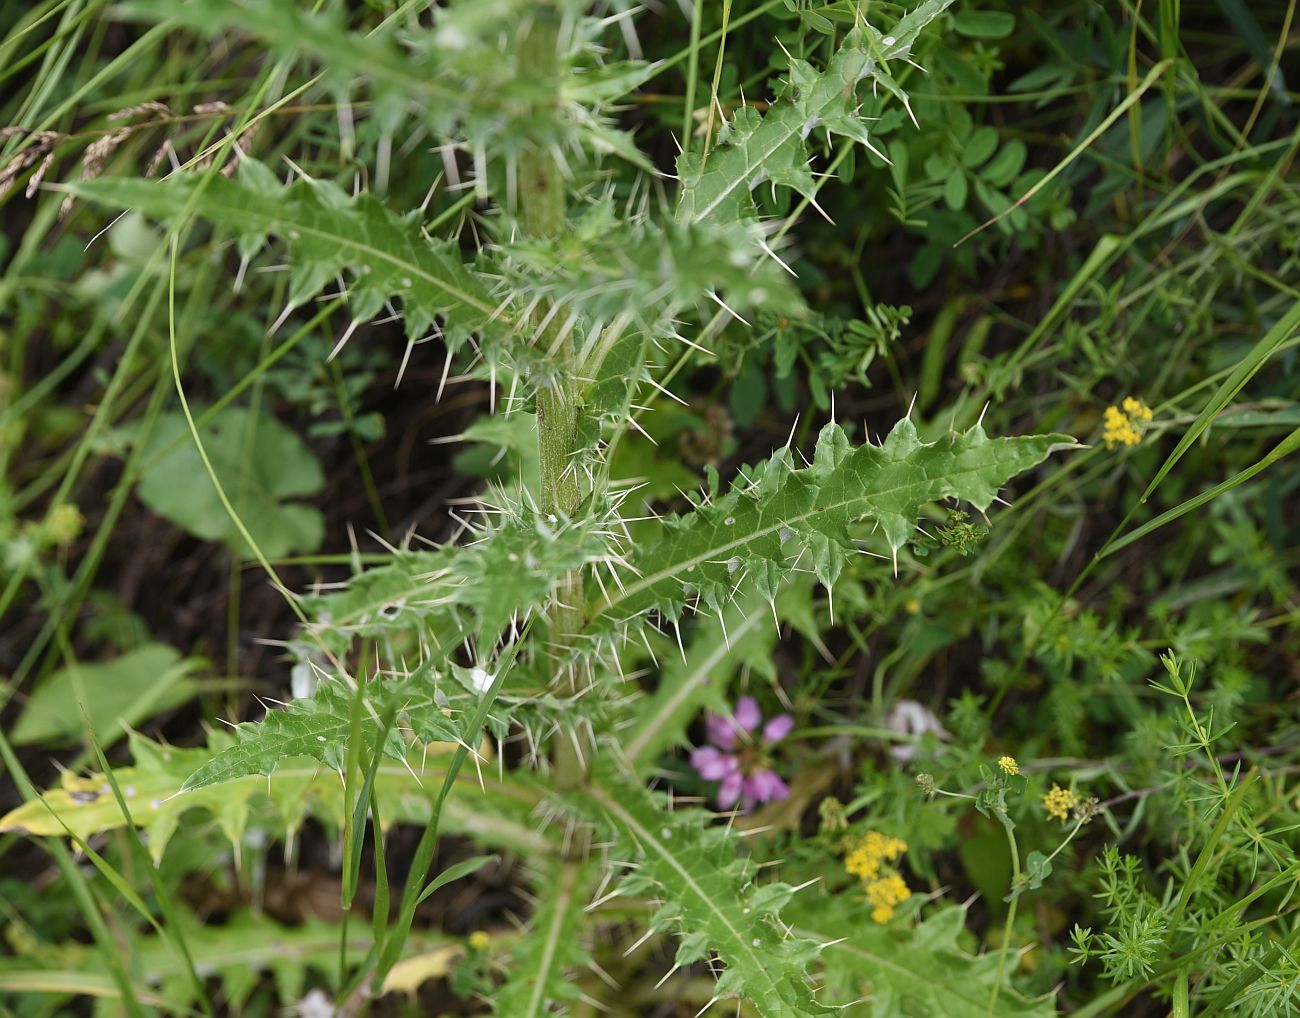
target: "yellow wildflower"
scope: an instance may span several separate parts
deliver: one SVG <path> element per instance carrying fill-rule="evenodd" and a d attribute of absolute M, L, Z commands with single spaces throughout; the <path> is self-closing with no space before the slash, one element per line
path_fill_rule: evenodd
<path fill-rule="evenodd" d="M 1125 398 L 1119 406 L 1113 405 L 1106 408 L 1103 421 L 1103 438 L 1108 448 L 1112 449 L 1121 444 L 1131 446 L 1138 444 L 1141 439 L 1140 423 L 1152 420 L 1153 412 L 1147 405 L 1134 397 L 1130 396 Z"/>
<path fill-rule="evenodd" d="M 863 839 L 845 858 L 845 868 L 850 874 L 869 881 L 875 879 L 879 873 L 882 862 L 891 863 L 900 857 L 907 849 L 907 844 L 903 840 L 886 836 L 877 831 L 869 831 Z"/>
<path fill-rule="evenodd" d="M 1013 776 L 1017 775 L 1021 772 L 1018 763 L 1015 758 L 1008 755 L 1002 755 L 997 762 L 999 767 L 1005 775 Z"/>
<path fill-rule="evenodd" d="M 895 873 L 867 884 L 866 891 L 868 900 L 873 907 L 872 918 L 877 924 L 886 922 L 893 916 L 895 907 L 908 899 L 911 893 L 906 883 L 900 875 Z"/>
<path fill-rule="evenodd" d="M 1125 413 L 1129 415 L 1133 420 L 1139 420 L 1148 421 L 1152 420 L 1153 414 L 1152 410 L 1140 400 L 1131 396 L 1124 399 L 1122 403 L 1122 407 Z"/>
<path fill-rule="evenodd" d="M 1049 816 L 1064 822 L 1068 819 L 1070 810 L 1077 805 L 1078 799 L 1072 790 L 1062 788 L 1054 783 L 1051 791 L 1046 794 L 1043 799 L 1044 808 Z"/>
<path fill-rule="evenodd" d="M 845 857 L 845 869 L 851 875 L 866 880 L 874 879 L 879 871 L 879 859 L 867 851 L 864 845 L 860 845 Z"/>
<path fill-rule="evenodd" d="M 848 873 L 861 879 L 864 883 L 868 901 L 872 907 L 871 918 L 878 923 L 885 923 L 893 916 L 895 907 L 910 896 L 910 889 L 893 865 L 907 850 L 907 843 L 901 839 L 891 837 L 876 831 L 869 831 L 845 858 L 845 867 Z"/>
<path fill-rule="evenodd" d="M 490 945 L 490 938 L 489 934 L 482 930 L 478 930 L 471 933 L 468 938 L 469 946 L 476 951 L 483 951 Z"/>

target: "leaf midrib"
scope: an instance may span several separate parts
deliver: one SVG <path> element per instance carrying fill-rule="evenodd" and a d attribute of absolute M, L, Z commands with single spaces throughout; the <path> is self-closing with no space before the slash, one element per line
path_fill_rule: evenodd
<path fill-rule="evenodd" d="M 787 131 L 779 132 L 776 142 L 761 153 L 756 164 L 749 163 L 748 158 L 744 173 L 734 178 L 715 198 L 712 202 L 692 215 L 690 222 L 696 224 L 712 213 L 739 187 L 743 184 L 747 193 L 753 189 L 748 182 L 753 171 L 760 167 L 783 145 L 800 130 L 801 125 L 795 124 Z M 836 101 L 837 95 L 833 93 L 812 112 L 818 116 Z M 831 70 L 843 52 L 842 50 L 835 54 L 826 70 L 822 72 L 823 77 L 830 74 Z M 702 167 L 697 187 L 705 181 L 706 171 Z M 793 109 L 792 104 L 786 104 L 781 111 Z M 763 123 L 765 127 L 770 121 L 765 118 Z"/>
<path fill-rule="evenodd" d="M 558 940 L 564 924 L 564 920 L 576 887 L 578 867 L 572 863 L 564 864 L 564 877 L 561 882 L 560 892 L 554 904 L 554 911 L 551 923 L 548 929 L 542 958 L 529 1002 L 527 1014 L 530 1018 L 542 1013 L 539 1009 L 545 1006 L 545 988 L 548 975 L 557 953 Z"/>
<path fill-rule="evenodd" d="M 693 876 L 659 840 L 611 797 L 603 787 L 594 784 L 589 788 L 592 797 L 636 834 L 639 840 L 652 846 L 656 852 L 681 878 L 691 890 L 709 909 L 725 927 L 735 943 L 751 960 L 754 972 L 768 973 L 766 967 L 745 937 L 735 927 L 726 913 L 696 881 Z M 773 993 L 779 997 L 779 988 L 769 977 L 767 981 Z"/>
<path fill-rule="evenodd" d="M 913 481 L 887 489 L 879 489 L 837 502 L 818 506 L 803 514 L 787 518 L 721 545 L 715 545 L 704 552 L 669 568 L 648 574 L 621 589 L 618 596 L 610 598 L 596 610 L 592 618 L 598 618 L 629 599 L 660 582 L 768 535 L 804 522 L 818 515 L 850 506 L 855 503 L 896 494 L 910 487 L 924 486 L 931 478 L 924 481 Z M 979 466 L 943 473 L 940 479 L 945 480 L 969 474 L 979 474 Z"/>
<path fill-rule="evenodd" d="M 893 961 L 881 954 L 870 951 L 846 940 L 822 935 L 817 932 L 793 927 L 792 932 L 797 936 L 828 944 L 828 949 L 841 950 L 858 956 L 881 968 L 889 969 L 902 977 L 915 982 L 924 981 L 924 975 L 916 970 L 908 968 Z M 951 987 L 944 980 L 937 980 L 925 985 L 940 992 L 945 996 L 965 1004 L 969 1004 L 969 998 Z"/>
<path fill-rule="evenodd" d="M 253 220 L 259 222 L 271 232 L 286 236 L 291 228 L 321 240 L 337 244 L 388 263 L 399 271 L 412 273 L 454 298 L 462 304 L 479 312 L 487 321 L 498 322 L 510 329 L 515 323 L 503 314 L 498 314 L 494 305 L 435 275 L 396 254 L 341 233 L 331 233 L 292 218 L 272 215 L 227 201 L 209 188 L 201 203 L 209 219 L 222 221 L 222 217 L 210 214 L 218 211 L 227 217 L 226 223 Z M 114 181 L 110 187 L 97 187 L 94 182 L 88 182 L 90 186 L 74 185 L 70 189 L 102 203 L 116 205 L 120 204 L 107 198 L 122 183 L 163 186 L 159 183 L 140 181 Z M 437 253 L 430 249 L 431 256 L 438 257 Z"/>
<path fill-rule="evenodd" d="M 340 234 L 331 233 L 305 224 L 298 220 L 293 220 L 293 227 L 320 239 L 335 242 L 364 253 L 370 254 L 397 267 L 400 271 L 409 270 L 445 292 L 453 296 L 462 303 L 479 311 L 491 319 L 496 308 L 454 285 L 428 272 L 418 265 L 385 250 Z M 214 200 L 211 205 L 229 210 L 232 206 Z M 494 319 L 507 325 L 511 324 L 504 315 L 499 315 Z M 287 221 L 271 217 L 271 223 Z M 266 218 L 262 213 L 253 213 L 261 218 Z M 284 230 L 274 230 L 283 234 Z M 233 207 L 236 212 L 240 211 L 237 207 Z"/>

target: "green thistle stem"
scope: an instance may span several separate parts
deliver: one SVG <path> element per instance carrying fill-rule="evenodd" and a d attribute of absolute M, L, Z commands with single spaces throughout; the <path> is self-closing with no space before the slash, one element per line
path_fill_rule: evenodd
<path fill-rule="evenodd" d="M 571 517 L 579 508 L 583 494 L 574 457 L 577 452 L 581 407 L 574 367 L 574 350 L 571 332 L 560 334 L 554 321 L 542 329 L 535 342 L 550 352 L 550 376 L 538 380 L 537 415 L 540 479 L 539 505 L 544 513 Z M 522 160 L 518 188 L 518 222 L 525 233 L 539 238 L 560 235 L 567 220 L 564 178 L 553 151 L 543 145 L 533 145 Z M 537 83 L 537 119 L 544 119 L 554 111 L 544 108 L 558 96 L 561 68 L 558 12 L 548 4 L 539 4 L 520 30 L 520 64 Z M 582 573 L 576 569 L 564 577 L 554 593 L 550 619 L 550 641 L 559 661 L 581 628 L 585 598 Z M 553 762 L 557 786 L 562 789 L 574 787 L 585 781 L 586 763 L 574 739 L 562 731 L 554 739 Z M 546 303 L 535 311 L 535 322 L 541 325 L 552 308 Z M 552 682 L 562 679 L 557 670 Z"/>

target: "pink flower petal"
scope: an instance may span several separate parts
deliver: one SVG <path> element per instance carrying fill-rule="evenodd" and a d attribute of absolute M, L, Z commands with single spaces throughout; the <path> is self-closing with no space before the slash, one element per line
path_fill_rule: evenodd
<path fill-rule="evenodd" d="M 794 726 L 794 718 L 788 714 L 782 714 L 774 717 L 765 724 L 763 731 L 764 742 L 770 745 L 779 742 L 788 735 Z"/>
<path fill-rule="evenodd" d="M 752 732 L 762 721 L 762 715 L 759 707 L 754 697 L 744 696 L 738 701 L 733 717 L 734 723 L 746 732 Z"/>
<path fill-rule="evenodd" d="M 725 750 L 733 749 L 736 744 L 736 732 L 730 719 L 722 715 L 708 712 L 705 719 L 705 724 L 708 741 L 718 748 Z"/>
<path fill-rule="evenodd" d="M 758 803 L 783 799 L 789 796 L 789 790 L 785 783 L 771 770 L 761 770 L 753 773 L 744 780 L 743 791 L 746 798 Z"/>
<path fill-rule="evenodd" d="M 723 778 L 718 790 L 716 802 L 720 809 L 729 809 L 735 804 L 741 793 L 744 779 L 738 770 L 728 774 Z"/>
<path fill-rule="evenodd" d="M 711 746 L 704 746 L 694 750 L 691 757 L 691 764 L 700 777 L 709 781 L 719 781 L 739 768 L 739 762 L 735 757 L 724 753 Z"/>

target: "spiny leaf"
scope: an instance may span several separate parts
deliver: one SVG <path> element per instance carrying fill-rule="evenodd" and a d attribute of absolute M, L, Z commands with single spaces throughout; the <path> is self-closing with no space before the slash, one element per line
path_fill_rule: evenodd
<path fill-rule="evenodd" d="M 590 630 L 595 634 L 651 610 L 676 620 L 693 594 L 716 611 L 729 601 L 733 591 L 746 582 L 770 600 L 797 560 L 806 558 L 822 584 L 834 584 L 847 554 L 856 550 L 849 526 L 866 519 L 876 524 L 894 553 L 911 539 L 922 503 L 948 498 L 964 499 L 982 511 L 992 503 L 1001 484 L 1043 461 L 1054 449 L 1075 447 L 1074 439 L 1059 435 L 990 439 L 978 425 L 948 443 L 922 444 L 910 419 L 900 420 L 882 444 L 851 448 L 842 429 L 831 423 L 820 434 L 812 466 L 795 470 L 788 450 L 783 450 L 725 495 L 667 524 L 664 535 L 631 560 L 640 573 L 596 608 Z"/>
<path fill-rule="evenodd" d="M 863 895 L 842 891 L 832 894 L 812 890 L 795 900 L 782 915 L 800 934 L 829 942 L 823 954 L 827 998 L 849 1006 L 845 1014 L 867 1016 L 903 1014 L 943 1015 L 947 1018 L 1048 1018 L 1057 1012 L 1050 999 L 1026 1001 L 1004 988 L 993 1011 L 987 1010 L 998 967 L 997 952 L 972 956 L 958 946 L 958 937 L 964 932 L 966 909 L 958 906 L 946 907 L 910 929 L 876 925 L 867 916 L 870 909 Z M 864 986 L 870 988 L 869 1000 L 861 1001 Z"/>
<path fill-rule="evenodd" d="M 194 808 L 210 813 L 226 837 L 237 846 L 251 821 L 265 828 L 292 834 L 308 815 L 337 827 L 343 824 L 345 804 L 339 775 L 306 758 L 282 758 L 272 777 L 250 775 L 183 792 L 184 781 L 230 747 L 233 739 L 218 732 L 207 748 L 185 749 L 162 746 L 133 734 L 130 739 L 135 766 L 114 769 L 114 776 L 127 801 L 133 823 L 147 833 L 151 854 L 159 861 L 183 814 Z M 527 777 L 511 774 L 507 779 L 468 773 L 458 777 L 458 792 L 444 803 L 442 822 L 453 832 L 472 834 L 481 841 L 535 856 L 549 854 L 549 843 L 528 820 L 541 795 Z M 122 827 L 126 822 L 105 779 L 99 775 L 80 777 L 65 771 L 61 784 L 0 818 L 0 832 L 21 832 L 37 836 L 64 836 L 66 826 L 82 838 Z M 412 751 L 406 761 L 380 764 L 374 785 L 384 823 L 424 823 L 429 819 L 431 802 L 443 780 L 445 760 L 455 746 L 438 745 Z"/>
<path fill-rule="evenodd" d="M 557 581 L 570 570 L 608 557 L 612 538 L 603 532 L 605 514 L 593 511 L 576 520 L 561 519 L 520 504 L 500 493 L 465 546 L 449 545 L 433 551 L 399 551 L 387 565 L 357 574 L 342 591 L 308 599 L 305 606 L 314 620 L 310 627 L 334 652 L 342 654 L 355 636 L 381 637 L 404 630 L 418 631 L 425 649 L 424 665 L 435 664 L 466 637 L 475 636 L 481 653 L 488 653 L 512 619 L 522 621 L 546 603 Z"/>
<path fill-rule="evenodd" d="M 508 318 L 496 315 L 498 303 L 485 280 L 465 265 L 453 243 L 427 238 L 414 219 L 400 217 L 367 192 L 352 200 L 331 182 L 302 180 L 283 187 L 266 167 L 249 158 L 241 162 L 239 180 L 180 176 L 164 181 L 105 178 L 68 185 L 79 195 L 106 205 L 137 210 L 155 218 L 168 219 L 191 207 L 199 214 L 235 232 L 246 255 L 257 250 L 269 234 L 281 238 L 291 251 L 293 268 L 290 286 L 290 303 L 301 305 L 346 270 L 350 270 L 349 301 L 354 318 L 362 322 L 374 317 L 389 299 L 400 299 L 408 337 L 421 340 L 439 317 L 445 317 L 444 334 L 457 350 L 474 331 L 501 342 L 511 331 Z"/>
<path fill-rule="evenodd" d="M 867 78 L 905 102 L 907 97 L 887 71 L 887 60 L 906 58 L 920 31 L 951 4 L 952 0 L 928 0 L 898 22 L 890 36 L 865 23 L 851 30 L 823 72 L 803 60 L 791 59 L 788 87 L 764 116 L 749 106 L 742 106 L 719 135 L 719 147 L 705 160 L 696 153 L 687 152 L 678 163 L 682 187 L 677 219 L 688 224 L 710 218 L 730 221 L 749 217 L 753 207 L 748 193 L 764 181 L 789 187 L 810 198 L 816 193 L 807 138 L 818 127 L 830 135 L 841 135 L 872 149 L 864 121 L 857 113 L 856 88 Z"/>
<path fill-rule="evenodd" d="M 341 681 L 331 679 L 321 683 L 311 699 L 294 699 L 282 709 L 268 711 L 262 722 L 236 725 L 236 744 L 209 760 L 186 779 L 183 791 L 188 792 L 251 775 L 272 775 L 283 758 L 305 757 L 317 760 L 333 771 L 343 771 L 347 761 L 349 737 L 353 727 L 351 694 Z M 406 744 L 395 727 L 384 730 L 375 716 L 367 715 L 360 720 L 361 734 L 372 752 L 376 749 L 395 759 L 404 759 Z M 455 738 L 455 730 L 448 722 L 445 734 Z M 382 739 L 382 745 L 370 746 Z"/>
<path fill-rule="evenodd" d="M 510 290 L 520 294 L 520 304 L 541 298 L 562 306 L 561 316 L 575 309 L 594 321 L 608 321 L 624 314 L 646 331 L 707 299 L 710 293 L 722 295 L 732 309 L 742 314 L 761 309 L 788 314 L 803 306 L 787 273 L 763 251 L 761 232 L 754 224 L 661 222 L 642 216 L 629 222 L 609 198 L 603 198 L 569 221 L 565 232 L 557 237 L 516 242 L 509 247 L 506 271 Z"/>
<path fill-rule="evenodd" d="M 719 618 L 705 617 L 683 657 L 672 647 L 655 691 L 635 709 L 632 723 L 621 737 L 624 753 L 631 763 L 641 769 L 653 765 L 656 757 L 670 746 L 686 743 L 686 728 L 705 706 L 720 714 L 730 713 L 725 695 L 734 674 L 742 664 L 752 665 L 762 674 L 771 667 L 771 650 L 777 633 L 770 606 L 753 590 L 739 594 L 734 604 L 727 605 Z"/>
<path fill-rule="evenodd" d="M 601 36 L 611 28 L 605 19 L 582 16 L 581 5 L 570 3 L 559 48 L 565 66 L 548 103 L 535 98 L 536 83 L 510 34 L 500 29 L 536 15 L 535 0 L 467 0 L 438 6 L 432 29 L 399 34 L 389 22 L 370 32 L 350 31 L 338 8 L 314 13 L 278 0 L 137 0 L 125 8 L 131 16 L 180 25 L 209 37 L 234 30 L 259 39 L 275 50 L 314 59 L 335 91 L 346 98 L 358 80 L 367 81 L 372 104 L 385 131 L 395 131 L 404 112 L 420 118 L 436 137 L 458 136 L 474 150 L 515 161 L 531 146 L 618 156 L 651 171 L 651 165 L 625 132 L 617 130 L 603 112 L 650 76 L 655 67 L 640 61 L 605 61 Z"/>
<path fill-rule="evenodd" d="M 652 919 L 651 928 L 660 932 L 672 930 L 682 933 L 675 964 L 682 967 L 717 956 L 725 967 L 716 985 L 716 998 L 743 997 L 751 1001 L 762 1018 L 803 1018 L 836 1013 L 816 999 L 806 975 L 821 949 L 817 943 L 785 934 L 773 917 L 790 898 L 793 890 L 781 884 L 754 885 L 754 867 L 737 853 L 737 839 L 724 827 L 709 824 L 709 813 L 691 809 L 668 810 L 666 801 L 606 767 L 586 790 L 576 808 L 593 818 L 615 838 L 616 845 L 631 855 L 636 865 L 621 886 L 628 894 L 648 894 L 665 902 Z"/>
<path fill-rule="evenodd" d="M 585 894 L 592 865 L 557 860 L 540 886 L 545 889 L 527 932 L 515 948 L 512 966 L 505 982 L 493 995 L 493 1012 L 506 1018 L 537 1018 L 551 1013 L 552 1004 L 577 1000 L 580 990 L 569 974 L 588 960 L 579 935 L 584 917 Z"/>

